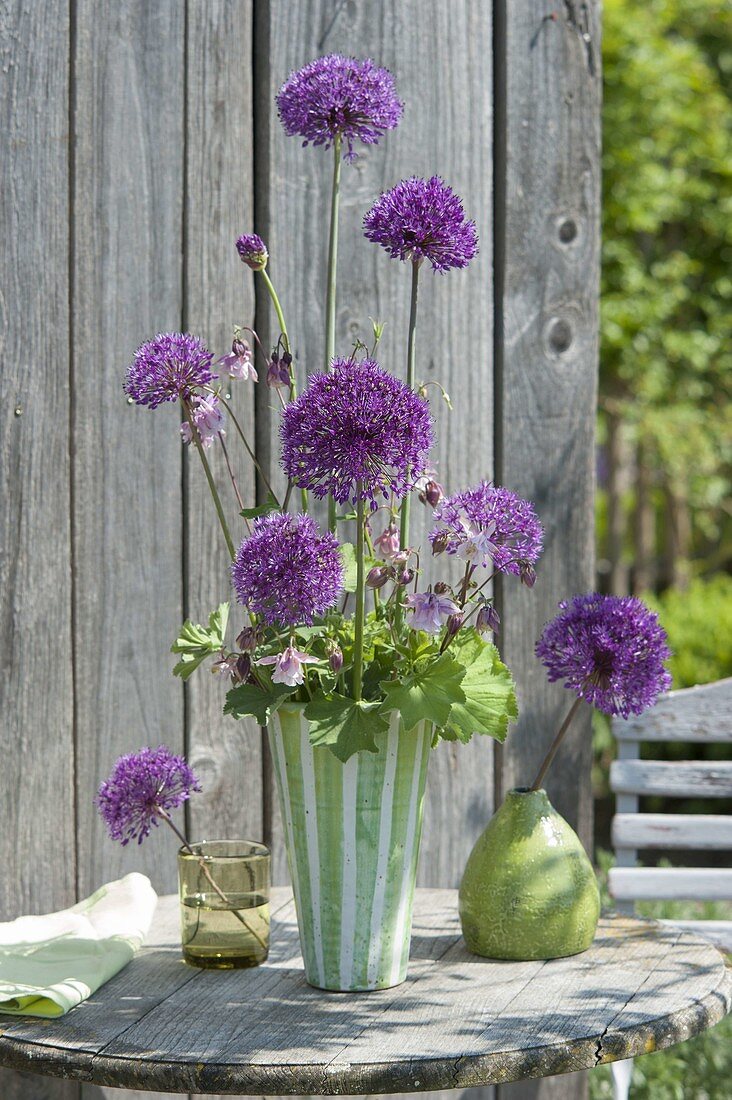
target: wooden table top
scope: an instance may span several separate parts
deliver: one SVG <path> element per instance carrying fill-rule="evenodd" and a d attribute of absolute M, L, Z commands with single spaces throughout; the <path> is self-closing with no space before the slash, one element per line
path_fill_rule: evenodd
<path fill-rule="evenodd" d="M 416 899 L 410 970 L 407 982 L 391 990 L 361 994 L 324 993 L 307 986 L 302 972 L 294 909 L 289 891 L 275 890 L 272 901 L 272 952 L 266 965 L 245 971 L 202 971 L 185 966 L 180 955 L 177 898 L 161 898 L 150 939 L 132 963 L 84 1003 L 57 1021 L 0 1017 L 0 1065 L 111 1086 L 178 1092 L 279 1095 L 384 1093 L 459 1088 L 569 1072 L 667 1047 L 717 1023 L 731 1007 L 732 979 L 719 952 L 696 934 L 618 916 L 602 920 L 593 947 L 578 957 L 544 962 L 498 962 L 469 955 L 460 937 L 455 890 L 418 890 Z"/>

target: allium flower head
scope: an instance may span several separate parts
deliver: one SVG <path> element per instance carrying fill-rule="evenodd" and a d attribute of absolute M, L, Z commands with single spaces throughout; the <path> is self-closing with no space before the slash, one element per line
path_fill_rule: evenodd
<path fill-rule="evenodd" d="M 429 536 L 432 544 L 475 564 L 520 577 L 527 564 L 535 563 L 542 550 L 543 529 L 530 503 L 507 489 L 482 481 L 478 486 L 444 499 L 433 514 L 437 524 Z"/>
<path fill-rule="evenodd" d="M 364 217 L 364 231 L 367 238 L 385 248 L 393 259 L 429 260 L 434 270 L 443 273 L 450 269 L 467 267 L 478 251 L 478 237 L 474 222 L 466 220 L 461 200 L 445 182 L 436 175 L 427 180 L 414 177 L 403 180 L 390 190 L 382 194 Z"/>
<path fill-rule="evenodd" d="M 276 512 L 256 519 L 251 534 L 242 542 L 232 565 L 232 581 L 239 601 L 251 611 L 262 616 L 266 623 L 287 626 L 312 623 L 315 616 L 321 615 L 335 603 L 342 589 L 343 567 L 337 539 L 329 532 L 321 533 L 316 523 L 307 515 L 292 516 Z"/>
<path fill-rule="evenodd" d="M 608 715 L 620 715 L 624 718 L 641 713 L 656 702 L 659 695 L 670 687 L 671 677 L 663 663 L 670 655 L 665 633 L 656 614 L 635 597 L 604 596 L 597 593 L 577 596 L 559 604 L 560 614 L 546 626 L 535 652 L 547 669 L 550 682 L 562 680 L 567 688 Z"/>
<path fill-rule="evenodd" d="M 284 410 L 281 426 L 282 462 L 285 471 L 299 486 L 313 491 L 317 497 L 333 496 L 340 504 L 360 497 L 376 506 L 376 497 L 403 497 L 424 469 L 429 449 L 433 442 L 432 420 L 427 401 L 371 360 L 334 359 L 329 372 L 311 375 L 307 389 Z"/>
<path fill-rule="evenodd" d="M 187 333 L 159 334 L 139 347 L 128 370 L 124 391 L 138 404 L 155 408 L 164 402 L 191 398 L 196 388 L 204 385 L 216 378 L 210 369 L 213 356 L 199 339 Z"/>
<path fill-rule="evenodd" d="M 402 105 L 397 97 L 394 80 L 390 72 L 375 65 L 370 59 L 360 60 L 334 53 L 317 59 L 290 75 L 277 96 L 278 115 L 288 136 L 303 136 L 305 144 L 331 146 L 338 134 L 343 138 L 346 158 L 354 158 L 353 145 L 357 140 L 367 145 L 377 144 L 385 131 L 395 128 L 402 114 Z"/>
<path fill-rule="evenodd" d="M 175 755 L 164 745 L 156 749 L 144 748 L 137 752 L 121 756 L 117 761 L 111 775 L 101 786 L 97 795 L 96 803 L 111 838 L 125 845 L 135 838 L 139 845 L 150 833 L 151 827 L 158 824 L 163 814 L 168 814 L 188 799 L 193 792 L 201 790 L 198 779 L 183 758 Z"/>
<path fill-rule="evenodd" d="M 255 271 L 263 271 L 268 261 L 268 249 L 260 236 L 256 234 L 245 234 L 236 239 L 236 247 L 242 262 Z"/>

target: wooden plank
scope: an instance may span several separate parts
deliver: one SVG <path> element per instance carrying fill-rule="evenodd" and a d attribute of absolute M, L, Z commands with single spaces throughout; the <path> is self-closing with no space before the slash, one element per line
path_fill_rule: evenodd
<path fill-rule="evenodd" d="M 0 157 L 5 181 L 0 196 L 0 234 L 4 243 L 0 267 L 0 375 L 3 400 L 0 415 L 0 623 L 3 653 L 0 704 L 3 720 L 3 765 L 0 780 L 0 922 L 25 912 L 47 912 L 73 902 L 75 889 L 73 690 L 71 619 L 71 576 L 69 398 L 68 211 L 69 0 L 37 5 L 11 0 L 0 7 Z M 32 1092 L 40 1100 L 76 1100 L 79 1086 L 0 1070 L 0 1094 L 4 1100 L 26 1100 Z"/>
<path fill-rule="evenodd" d="M 671 900 L 676 899 L 699 900 L 732 900 L 732 869 L 722 868 L 648 868 L 644 867 L 630 868 L 615 868 L 609 871 L 609 889 L 612 897 L 621 900 Z"/>
<path fill-rule="evenodd" d="M 732 979 L 714 946 L 682 930 L 634 920 L 602 920 L 593 947 L 578 956 L 544 962 L 494 962 L 469 955 L 460 937 L 454 891 L 418 891 L 413 957 L 408 981 L 393 990 L 346 997 L 314 990 L 304 983 L 292 904 L 286 904 L 275 921 L 272 956 L 266 965 L 246 972 L 196 972 L 185 984 L 175 983 L 170 963 L 178 956 L 177 931 L 166 957 L 165 942 L 147 949 L 106 987 L 106 1013 L 89 1002 L 47 1028 L 37 1021 L 18 1021 L 0 1033 L 0 1061 L 43 1066 L 100 1084 L 172 1090 L 183 1087 L 226 1094 L 354 1094 L 470 1087 L 486 1082 L 508 1082 L 522 1077 L 576 1072 L 606 1058 L 638 1053 L 639 1037 L 657 1049 L 712 1024 L 729 1009 Z M 169 921 L 176 899 L 163 899 L 160 921 Z M 154 965 L 162 980 L 151 984 L 149 966 Z M 70 1043 L 64 1038 L 64 1025 L 71 1027 Z"/>
<path fill-rule="evenodd" d="M 234 324 L 253 325 L 254 295 L 251 272 L 241 264 L 234 247 L 236 236 L 252 225 L 252 102 L 251 71 L 248 63 L 232 63 L 233 55 L 247 60 L 251 55 L 251 3 L 247 0 L 233 4 L 220 0 L 187 0 L 186 92 L 185 327 L 201 336 L 218 357 L 230 350 Z M 205 790 L 189 804 L 190 834 L 195 837 L 238 836 L 260 840 L 263 835 L 262 804 L 262 741 L 257 724 L 223 717 L 224 694 L 230 683 L 201 670 L 187 683 L 186 740 L 189 759 Z M 231 597 L 228 554 L 196 452 L 185 455 L 186 614 L 197 621 L 205 620 L 210 610 Z M 208 453 L 236 544 L 246 533 L 219 445 Z M 226 441 L 240 491 L 247 506 L 254 504 L 254 470 L 231 426 Z M 254 390 L 251 382 L 233 381 L 228 389 L 235 413 L 250 441 L 254 438 Z M 229 637 L 234 638 L 243 625 L 241 609 L 232 603 Z"/>
<path fill-rule="evenodd" d="M 537 567 L 538 578 L 534 590 L 523 589 L 510 577 L 498 583 L 502 652 L 518 681 L 521 721 L 497 756 L 497 800 L 513 787 L 530 784 L 570 701 L 560 685 L 549 685 L 533 654 L 544 623 L 556 613 L 557 602 L 594 585 L 594 429 L 597 372 L 600 188 L 600 61 L 598 0 L 579 5 L 567 3 L 551 14 L 543 0 L 514 4 L 502 0 L 495 6 L 496 102 L 495 180 L 496 426 L 496 474 L 498 482 L 532 500 L 545 527 L 545 551 Z M 592 818 L 590 715 L 587 711 L 574 724 L 547 779 L 549 796 L 591 850 Z M 500 1100 L 579 1100 L 587 1094 L 584 1078 L 529 1084 L 498 1089 Z"/>
<path fill-rule="evenodd" d="M 732 849 L 732 817 L 720 815 L 646 814 L 616 814 L 612 823 L 612 843 L 614 848 L 655 848 L 717 850 Z"/>
<path fill-rule="evenodd" d="M 369 340 L 370 316 L 388 322 L 378 358 L 398 375 L 404 373 L 409 291 L 409 271 L 362 237 L 361 218 L 380 191 L 408 175 L 442 173 L 462 196 L 468 213 L 478 221 L 482 252 L 469 270 L 436 277 L 428 269 L 422 276 L 418 346 L 419 379 L 438 380 L 454 395 L 453 414 L 436 398 L 439 479 L 452 492 L 493 474 L 491 353 L 492 333 L 491 270 L 491 5 L 444 4 L 436 0 L 389 0 L 378 7 L 314 0 L 294 5 L 274 0 L 255 9 L 255 86 L 257 90 L 256 228 L 269 243 L 271 275 L 280 293 L 301 374 L 322 368 L 324 278 L 331 157 L 321 149 L 301 147 L 300 140 L 285 137 L 275 115 L 274 95 L 291 70 L 330 50 L 369 56 L 393 70 L 406 111 L 398 130 L 386 135 L 378 147 L 363 149 L 355 165 L 343 167 L 337 335 L 337 353 L 349 355 L 356 335 Z M 468 747 L 441 746 L 430 763 L 420 881 L 441 885 L 456 884 L 474 841 L 492 810 L 491 743 L 478 739 Z M 257 413 L 259 451 L 276 467 L 276 417 L 268 416 L 272 396 L 260 387 Z M 271 330 L 268 304 L 258 287 L 257 325 L 262 335 Z M 426 509 L 415 505 L 415 542 L 423 535 L 429 517 Z M 469 349 L 469 370 L 462 350 L 445 355 L 445 349 Z M 275 846 L 282 852 L 281 833 L 275 828 Z M 284 875 L 284 861 L 280 855 L 277 873 Z"/>
<path fill-rule="evenodd" d="M 670 693 L 664 697 L 649 711 L 640 716 L 634 716 L 627 720 L 613 719 L 613 734 L 620 741 L 654 741 L 715 743 L 732 741 L 732 677 L 712 684 L 702 685 Z"/>
<path fill-rule="evenodd" d="M 173 0 L 151 5 L 141 0 L 123 0 L 101 18 L 94 0 L 79 0 L 76 7 L 74 124 L 75 170 L 73 193 L 74 263 L 73 307 L 75 484 L 74 491 L 77 742 L 84 747 L 77 760 L 79 888 L 82 895 L 133 868 L 148 873 L 157 889 L 174 887 L 176 844 L 167 829 L 158 829 L 142 847 L 123 848 L 108 839 L 91 799 L 119 753 L 164 743 L 178 753 L 184 750 L 182 687 L 172 678 L 169 646 L 182 619 L 181 524 L 179 412 L 169 404 L 154 412 L 126 404 L 121 389 L 125 369 L 138 343 L 160 331 L 180 329 L 182 305 L 181 247 L 183 160 L 169 151 L 183 148 L 184 8 Z"/>
<path fill-rule="evenodd" d="M 610 766 L 610 788 L 617 793 L 629 793 L 641 795 L 663 795 L 669 797 L 727 798 L 732 796 L 732 762 L 667 762 L 645 761 L 614 761 Z"/>

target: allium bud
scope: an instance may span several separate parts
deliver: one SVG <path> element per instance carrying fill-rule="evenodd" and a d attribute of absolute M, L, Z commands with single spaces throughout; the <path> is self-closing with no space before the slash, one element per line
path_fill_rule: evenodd
<path fill-rule="evenodd" d="M 453 637 L 457 634 L 461 627 L 463 622 L 464 616 L 462 613 L 454 613 L 449 616 L 446 621 L 446 633 L 449 638 Z"/>
<path fill-rule="evenodd" d="M 428 504 L 431 508 L 436 508 L 444 496 L 444 490 L 442 486 L 434 480 L 430 479 L 425 484 L 423 489 L 419 494 L 420 502 Z"/>
<path fill-rule="evenodd" d="M 433 556 L 439 555 L 445 551 L 450 541 L 450 533 L 447 531 L 439 531 L 432 540 L 432 550 Z"/>
<path fill-rule="evenodd" d="M 387 566 L 373 566 L 367 575 L 365 582 L 366 586 L 373 589 L 379 589 L 385 585 L 389 578 L 391 571 Z"/>
<path fill-rule="evenodd" d="M 237 683 L 242 683 L 248 680 L 251 672 L 251 658 L 247 653 L 239 656 L 232 674 L 232 680 Z"/>
<path fill-rule="evenodd" d="M 491 603 L 484 602 L 477 614 L 475 623 L 476 629 L 480 634 L 488 630 L 494 633 L 498 631 L 500 623 L 500 617 L 496 609 Z"/>
<path fill-rule="evenodd" d="M 405 568 L 397 571 L 396 582 L 398 586 L 406 586 L 410 584 L 414 577 L 414 570 L 410 568 Z"/>
<path fill-rule="evenodd" d="M 433 589 L 434 592 L 439 595 L 443 595 L 450 591 L 450 585 L 443 581 L 439 581 L 434 584 Z"/>
<path fill-rule="evenodd" d="M 527 588 L 533 588 L 537 578 L 536 572 L 533 566 L 530 562 L 526 561 L 521 563 L 520 570 L 520 580 Z"/>
<path fill-rule="evenodd" d="M 262 239 L 256 234 L 246 234 L 239 237 L 236 242 L 236 247 L 242 261 L 253 271 L 263 271 L 268 261 L 268 250 Z"/>
<path fill-rule="evenodd" d="M 344 660 L 342 650 L 336 645 L 334 645 L 329 654 L 328 660 L 329 666 L 332 672 L 337 675 L 343 667 L 343 662 Z"/>
<path fill-rule="evenodd" d="M 256 648 L 259 640 L 258 636 L 258 632 L 256 628 L 250 626 L 244 628 L 239 634 L 236 639 L 236 644 L 241 651 L 245 653 L 252 653 Z"/>

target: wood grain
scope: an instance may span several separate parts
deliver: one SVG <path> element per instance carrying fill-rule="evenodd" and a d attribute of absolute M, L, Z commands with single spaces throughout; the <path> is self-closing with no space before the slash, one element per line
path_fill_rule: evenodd
<path fill-rule="evenodd" d="M 664 795 L 670 797 L 732 798 L 732 762 L 673 762 L 640 760 L 634 761 L 615 760 L 610 767 L 610 788 L 618 794 L 651 795 Z"/>
<path fill-rule="evenodd" d="M 91 1000 L 57 1021 L 12 1020 L 0 1032 L 0 1062 L 74 1076 L 95 1084 L 163 1089 L 192 1088 L 203 1094 L 313 1094 L 407 1092 L 474 1086 L 535 1076 L 572 1073 L 602 1062 L 660 1048 L 714 1024 L 730 1007 L 732 980 L 718 951 L 701 938 L 677 928 L 619 918 L 602 921 L 591 950 L 572 958 L 547 962 L 496 963 L 469 955 L 460 937 L 455 891 L 418 891 L 410 975 L 402 986 L 376 994 L 328 995 L 306 985 L 299 956 L 294 908 L 285 891 L 274 896 L 273 945 L 269 962 L 251 971 L 220 973 L 189 970 L 180 963 L 177 931 L 171 932 L 178 899 L 162 899 L 153 942 Z"/>
<path fill-rule="evenodd" d="M 612 843 L 614 848 L 651 848 L 695 850 L 732 850 L 732 817 L 719 815 L 659 814 L 616 814 L 612 823 Z"/>
<path fill-rule="evenodd" d="M 534 645 L 559 600 L 591 588 L 594 582 L 593 507 L 598 314 L 600 144 L 599 3 L 565 4 L 552 13 L 542 0 L 514 4 L 503 1 L 496 5 L 495 279 L 496 283 L 496 472 L 497 481 L 534 502 L 545 529 L 545 551 L 537 566 L 538 578 L 534 590 L 522 589 L 510 576 L 498 586 L 502 651 L 519 684 L 520 722 L 498 754 L 497 799 L 510 788 L 530 784 L 568 706 L 566 692 L 558 685 L 549 685 L 534 656 Z M 590 712 L 576 720 L 547 778 L 549 796 L 591 850 L 592 817 Z M 500 1100 L 578 1100 L 587 1095 L 586 1081 L 581 1079 L 499 1089 Z"/>
<path fill-rule="evenodd" d="M 699 868 L 615 867 L 610 870 L 608 884 L 611 896 L 619 900 L 664 900 L 675 899 L 698 900 L 732 900 L 732 869 L 715 867 L 711 868 Z"/>
<path fill-rule="evenodd" d="M 0 192 L 0 232 L 4 244 L 0 261 L 0 379 L 4 399 L 0 411 L 0 628 L 2 643 L 0 686 L 3 762 L 0 778 L 0 922 L 24 912 L 43 912 L 72 903 L 75 892 L 73 689 L 71 614 L 71 442 L 69 438 L 69 314 L 67 289 L 69 265 L 68 189 L 69 179 L 68 107 L 70 78 L 68 49 L 69 7 L 67 0 L 38 5 L 11 1 L 0 6 L 0 161 L 3 166 L 3 186 Z M 33 1079 L 0 1070 L 0 1094 L 4 1100 L 27 1100 Z M 45 1082 L 37 1093 L 39 1100 L 77 1100 L 79 1086 Z"/>
<path fill-rule="evenodd" d="M 218 357 L 230 351 L 234 323 L 252 326 L 254 309 L 253 275 L 240 261 L 233 243 L 252 223 L 252 90 L 250 66 L 240 61 L 251 56 L 251 3 L 245 0 L 233 4 L 222 0 L 187 0 L 186 98 L 185 327 L 201 336 Z M 238 836 L 260 840 L 263 835 L 262 806 L 262 748 L 260 731 L 255 723 L 224 718 L 222 710 L 227 684 L 204 668 L 187 683 L 187 750 L 192 766 L 201 779 L 204 793 L 189 803 L 190 832 L 192 837 Z M 205 620 L 210 610 L 231 597 L 228 554 L 196 452 L 185 454 L 186 615 L 197 621 Z M 246 533 L 219 445 L 208 452 L 236 545 Z M 226 441 L 240 491 L 247 506 L 254 504 L 254 470 L 230 425 Z M 254 391 L 252 382 L 232 381 L 227 389 L 236 415 L 252 443 L 254 438 Z M 234 638 L 243 625 L 241 610 L 232 602 L 229 637 Z"/>
<path fill-rule="evenodd" d="M 732 678 L 669 693 L 662 698 L 651 710 L 640 716 L 634 716 L 627 720 L 616 718 L 612 724 L 613 735 L 620 741 L 682 741 L 707 743 L 732 741 Z"/>

